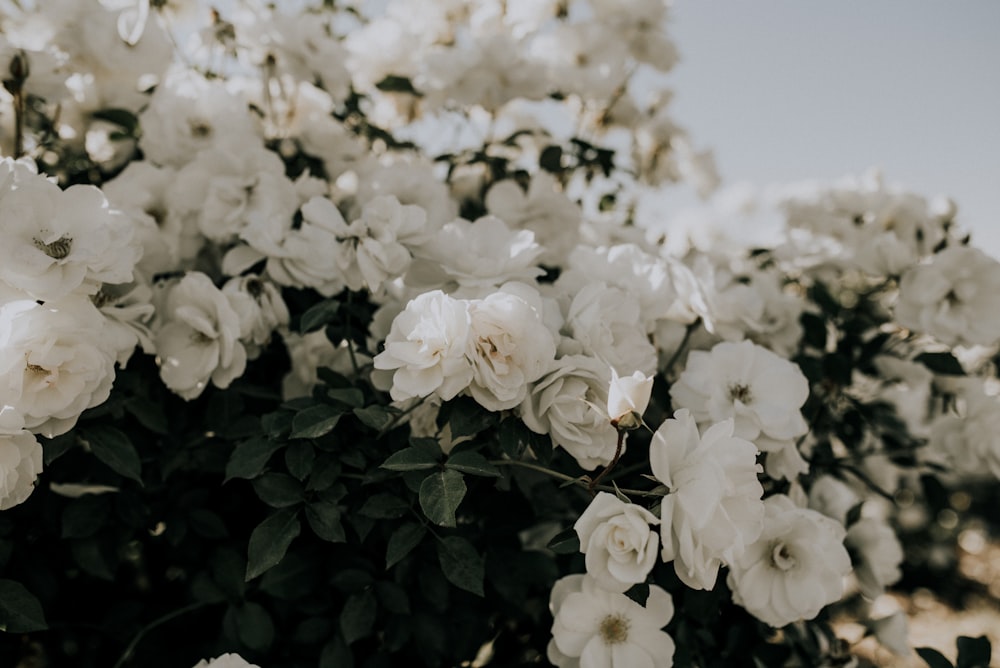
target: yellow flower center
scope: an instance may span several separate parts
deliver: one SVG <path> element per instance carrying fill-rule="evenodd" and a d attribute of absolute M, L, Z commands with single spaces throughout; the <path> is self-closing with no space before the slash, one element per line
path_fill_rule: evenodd
<path fill-rule="evenodd" d="M 599 632 L 601 637 L 607 645 L 612 645 L 622 643 L 628 639 L 629 621 L 624 615 L 617 614 L 606 616 L 601 622 L 599 626 Z"/>

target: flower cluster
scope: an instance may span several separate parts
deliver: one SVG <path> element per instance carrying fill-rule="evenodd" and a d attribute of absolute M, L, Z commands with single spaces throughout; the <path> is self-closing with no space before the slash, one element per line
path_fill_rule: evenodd
<path fill-rule="evenodd" d="M 209 12 L 182 0 L 84 3 L 50 0 L 15 5 L 0 18 L 1 122 L 0 221 L 0 555 L 0 628 L 31 634 L 46 626 L 40 609 L 66 609 L 40 568 L 85 601 L 102 585 L 114 589 L 97 625 L 139 623 L 121 666 L 151 628 L 188 612 L 210 619 L 195 637 L 205 666 L 388 664 L 403 659 L 429 665 L 529 664 L 547 657 L 555 666 L 668 666 L 744 659 L 763 666 L 777 642 L 764 627 L 791 628 L 780 640 L 801 665 L 828 665 L 840 645 L 829 622 L 840 601 L 869 604 L 903 579 L 905 534 L 896 502 L 933 508 L 953 481 L 1000 479 L 997 364 L 1000 347 L 1000 263 L 971 246 L 953 222 L 956 207 L 886 186 L 878 176 L 780 188 L 775 199 L 726 208 L 708 155 L 673 120 L 661 77 L 677 60 L 661 0 L 406 0 L 307 3 L 291 12 L 280 3 L 235 2 Z M 649 213 L 667 185 L 683 180 L 707 199 L 689 233 Z M 784 221 L 772 240 L 740 241 L 722 229 L 759 204 Z M 68 665 L 99 665 L 109 650 L 89 650 L 67 621 L 68 636 L 48 649 Z M 893 650 L 909 652 L 898 617 L 864 620 Z"/>

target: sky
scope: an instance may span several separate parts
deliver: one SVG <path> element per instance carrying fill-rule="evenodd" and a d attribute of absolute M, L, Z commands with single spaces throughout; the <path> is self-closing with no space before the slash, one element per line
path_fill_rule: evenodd
<path fill-rule="evenodd" d="M 669 31 L 683 59 L 671 75 L 674 119 L 689 130 L 697 146 L 712 147 L 724 185 L 747 181 L 759 185 L 812 179 L 834 179 L 878 166 L 887 184 L 898 184 L 928 197 L 947 194 L 958 204 L 957 222 L 973 234 L 973 244 L 1000 258 L 1000 1 L 879 0 L 875 2 L 805 2 L 801 0 L 674 0 Z"/>

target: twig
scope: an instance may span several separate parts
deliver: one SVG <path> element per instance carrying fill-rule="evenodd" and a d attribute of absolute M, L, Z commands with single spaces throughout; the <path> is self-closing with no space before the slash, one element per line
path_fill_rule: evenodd
<path fill-rule="evenodd" d="M 622 453 L 626 430 L 619 428 L 617 431 L 617 438 L 616 451 L 614 456 L 610 463 L 606 466 L 598 476 L 591 480 L 588 486 L 588 490 L 593 496 L 595 489 L 600 481 L 616 466 L 620 459 Z"/>
<path fill-rule="evenodd" d="M 139 643 L 149 632 L 162 625 L 178 617 L 206 606 L 211 603 L 202 601 L 180 608 L 168 613 L 148 624 L 139 631 L 128 645 L 112 668 L 121 668 L 132 658 L 132 654 Z"/>
<path fill-rule="evenodd" d="M 518 460 L 491 460 L 490 463 L 495 466 L 516 466 L 533 470 L 578 486 L 589 489 L 589 483 L 582 478 L 570 476 L 534 463 Z M 652 498 L 662 498 L 665 494 L 654 492 L 614 487 L 605 485 L 596 485 L 594 489 L 615 493 L 615 490 L 628 495 Z"/>

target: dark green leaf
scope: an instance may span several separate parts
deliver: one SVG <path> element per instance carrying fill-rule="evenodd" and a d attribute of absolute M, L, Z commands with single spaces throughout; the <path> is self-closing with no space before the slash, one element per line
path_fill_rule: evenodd
<path fill-rule="evenodd" d="M 386 557 L 386 569 L 390 568 L 408 555 L 423 539 L 426 534 L 426 528 L 420 524 L 412 523 L 407 523 L 398 528 L 390 537 L 387 548 Z"/>
<path fill-rule="evenodd" d="M 307 521 L 317 536 L 326 541 L 337 543 L 346 542 L 346 535 L 341 520 L 341 508 L 334 503 L 317 501 L 307 505 L 305 511 Z"/>
<path fill-rule="evenodd" d="M 94 534 L 105 524 L 111 509 L 111 503 L 109 495 L 104 494 L 100 495 L 85 495 L 68 502 L 63 511 L 61 519 L 61 537 L 66 538 L 81 538 L 88 537 Z"/>
<path fill-rule="evenodd" d="M 413 447 L 408 447 L 390 456 L 381 466 L 382 468 L 394 471 L 403 471 L 422 470 L 434 468 L 438 465 L 441 454 L 439 449 L 436 456 L 433 456 L 424 450 Z"/>
<path fill-rule="evenodd" d="M 930 668 L 953 668 L 952 664 L 945 656 L 935 649 L 928 647 L 920 647 L 915 649 L 916 653 L 925 661 Z"/>
<path fill-rule="evenodd" d="M 260 581 L 260 590 L 276 598 L 287 601 L 303 600 L 315 591 L 318 574 L 317 569 L 319 565 L 315 559 L 306 558 L 296 551 L 290 551 L 281 562 L 264 574 Z"/>
<path fill-rule="evenodd" d="M 408 512 L 409 508 L 409 504 L 399 497 L 389 493 L 380 493 L 369 498 L 358 512 L 364 516 L 376 519 L 394 519 L 402 516 Z"/>
<path fill-rule="evenodd" d="M 390 407 L 374 404 L 364 408 L 357 408 L 353 411 L 363 424 L 375 430 L 380 431 L 389 425 L 399 415 L 399 411 Z"/>
<path fill-rule="evenodd" d="M 414 87 L 410 79 L 406 77 L 395 75 L 388 75 L 375 84 L 376 88 L 384 92 L 393 92 L 406 93 L 419 96 L 420 94 Z"/>
<path fill-rule="evenodd" d="M 452 438 L 456 439 L 466 436 L 472 436 L 497 424 L 499 420 L 499 415 L 485 409 L 470 397 L 459 397 L 451 401 L 445 403 L 442 407 L 438 417 L 438 425 L 449 424 Z"/>
<path fill-rule="evenodd" d="M 321 491 L 327 489 L 336 482 L 340 475 L 341 471 L 341 464 L 337 459 L 328 454 L 321 454 L 316 460 L 308 479 L 306 486 L 306 491 Z"/>
<path fill-rule="evenodd" d="M 406 589 L 396 583 L 387 581 L 380 581 L 376 583 L 375 588 L 378 600 L 381 606 L 390 612 L 398 614 L 410 614 L 410 602 Z"/>
<path fill-rule="evenodd" d="M 312 444 L 307 441 L 295 441 L 290 444 L 285 453 L 285 460 L 286 466 L 291 474 L 300 481 L 305 479 L 313 469 L 313 464 L 316 458 L 316 453 Z"/>
<path fill-rule="evenodd" d="M 139 125 L 137 116 L 132 111 L 122 108 L 109 108 L 107 109 L 102 109 L 91 112 L 92 118 L 103 120 L 119 126 L 125 130 L 130 136 L 134 135 Z"/>
<path fill-rule="evenodd" d="M 326 391 L 326 396 L 333 400 L 347 405 L 353 408 L 361 408 L 364 404 L 364 395 L 362 391 L 356 388 L 331 388 Z"/>
<path fill-rule="evenodd" d="M 501 422 L 498 431 L 498 436 L 500 445 L 503 452 L 513 459 L 520 459 L 528 443 L 528 439 L 527 435 L 528 429 L 524 425 L 522 421 L 514 417 L 509 417 Z"/>
<path fill-rule="evenodd" d="M 556 534 L 548 543 L 547 547 L 557 554 L 574 554 L 580 552 L 580 545 L 579 536 L 574 528 L 570 528 Z"/>
<path fill-rule="evenodd" d="M 989 640 L 986 636 L 973 637 L 961 636 L 957 640 L 957 647 L 958 651 L 956 664 L 956 668 L 988 668 L 991 660 L 991 644 Z"/>
<path fill-rule="evenodd" d="M 419 493 L 419 501 L 422 509 L 426 516 L 434 523 L 441 526 L 456 527 L 455 511 L 464 497 L 467 489 L 462 474 L 452 470 L 430 474 L 421 485 Z"/>
<path fill-rule="evenodd" d="M 266 435 L 276 440 L 291 430 L 294 413 L 289 410 L 280 410 L 264 415 L 261 419 L 261 425 Z"/>
<path fill-rule="evenodd" d="M 828 332 L 826 325 L 826 321 L 822 316 L 808 312 L 803 312 L 800 318 L 800 321 L 803 328 L 803 341 L 808 345 L 821 350 L 825 350 L 826 346 Z"/>
<path fill-rule="evenodd" d="M 248 547 L 248 561 L 245 580 L 249 581 L 257 577 L 280 562 L 292 541 L 298 536 L 301 530 L 301 525 L 295 509 L 287 508 L 275 512 L 259 524 L 251 534 Z"/>
<path fill-rule="evenodd" d="M 482 455 L 476 452 L 470 451 L 459 451 L 451 454 L 445 464 L 446 468 L 453 469 L 465 473 L 479 476 L 496 477 L 502 476 L 498 469 L 494 466 Z"/>
<path fill-rule="evenodd" d="M 543 149 L 539 157 L 539 167 L 544 170 L 553 173 L 559 173 L 563 170 L 562 163 L 562 155 L 563 151 L 561 147 L 557 145 L 551 145 Z"/>
<path fill-rule="evenodd" d="M 319 664 L 319 668 L 353 668 L 354 664 L 353 654 L 348 646 L 340 636 L 336 636 L 325 645 L 320 655 Z"/>
<path fill-rule="evenodd" d="M 84 431 L 84 438 L 90 445 L 95 456 L 113 470 L 121 475 L 136 481 L 141 485 L 141 463 L 137 452 L 127 436 L 116 428 L 104 425 L 91 425 Z"/>
<path fill-rule="evenodd" d="M 318 330 L 336 319 L 340 307 L 340 303 L 329 298 L 314 305 L 302 314 L 300 321 L 299 331 L 304 334 Z"/>
<path fill-rule="evenodd" d="M 267 473 L 254 480 L 252 484 L 257 495 L 263 502 L 274 508 L 282 508 L 294 505 L 303 501 L 303 488 L 301 483 L 291 476 L 281 473 Z"/>
<path fill-rule="evenodd" d="M 264 469 L 273 453 L 282 448 L 283 444 L 260 437 L 256 437 L 238 444 L 230 457 L 226 467 L 226 481 L 236 478 L 243 478 L 248 479 L 257 477 Z"/>
<path fill-rule="evenodd" d="M 5 579 L 0 579 L 0 631 L 11 633 L 26 633 L 48 629 L 41 604 L 37 598 L 22 585 L 16 581 Z"/>
<path fill-rule="evenodd" d="M 916 356 L 915 361 L 919 362 L 931 371 L 939 374 L 950 375 L 965 375 L 965 371 L 959 362 L 951 352 L 926 352 Z"/>
<path fill-rule="evenodd" d="M 163 435 L 168 433 L 169 427 L 165 411 L 162 404 L 158 402 L 151 401 L 142 397 L 134 396 L 124 403 L 126 410 L 136 418 L 144 427 L 157 434 Z"/>
<path fill-rule="evenodd" d="M 76 445 L 77 434 L 72 431 L 50 439 L 42 437 L 38 439 L 43 449 L 43 463 L 46 468 Z"/>
<path fill-rule="evenodd" d="M 341 591 L 350 593 L 359 592 L 372 585 L 374 580 L 371 574 L 367 571 L 359 569 L 349 568 L 338 572 L 332 577 L 330 582 L 333 586 Z"/>
<path fill-rule="evenodd" d="M 349 645 L 358 640 L 367 636 L 371 633 L 376 618 L 377 603 L 371 588 L 349 596 L 340 615 L 340 626 L 345 642 Z"/>
<path fill-rule="evenodd" d="M 248 602 L 243 605 L 236 607 L 235 619 L 240 641 L 252 650 L 260 652 L 266 651 L 272 645 L 275 634 L 274 626 L 270 616 L 264 607 L 254 602 Z"/>
<path fill-rule="evenodd" d="M 445 577 L 453 584 L 462 589 L 483 597 L 484 563 L 482 557 L 468 541 L 458 536 L 449 536 L 438 543 L 438 555 L 440 564 Z"/>
<path fill-rule="evenodd" d="M 291 438 L 318 438 L 333 430 L 344 411 L 330 405 L 320 404 L 306 409 L 296 414 L 292 424 Z"/>
<path fill-rule="evenodd" d="M 108 553 L 105 542 L 100 540 L 96 537 L 90 537 L 71 541 L 70 550 L 74 561 L 82 571 L 92 576 L 109 581 L 114 581 L 117 561 L 114 555 Z"/>

